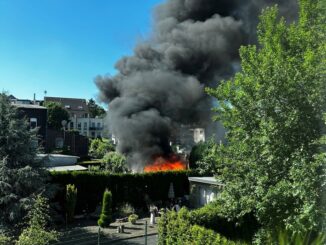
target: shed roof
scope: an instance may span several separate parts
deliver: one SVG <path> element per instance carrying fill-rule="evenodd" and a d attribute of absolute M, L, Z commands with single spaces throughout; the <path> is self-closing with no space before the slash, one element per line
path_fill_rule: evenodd
<path fill-rule="evenodd" d="M 223 184 L 214 177 L 190 177 L 188 179 L 190 182 L 194 182 L 207 184 L 214 185 L 224 186 L 224 184 Z"/>
<path fill-rule="evenodd" d="M 39 109 L 46 110 L 47 108 L 42 106 L 31 104 L 12 104 L 12 105 L 17 107 L 18 108 L 33 109 Z"/>
<path fill-rule="evenodd" d="M 87 168 L 80 165 L 72 165 L 68 166 L 62 166 L 52 167 L 46 168 L 50 171 L 59 171 L 57 172 L 62 171 L 82 171 L 87 170 Z"/>

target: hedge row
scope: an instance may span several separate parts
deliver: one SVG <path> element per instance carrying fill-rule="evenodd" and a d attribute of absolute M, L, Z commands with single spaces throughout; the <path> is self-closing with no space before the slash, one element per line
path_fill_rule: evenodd
<path fill-rule="evenodd" d="M 193 173 L 189 171 L 179 171 L 161 172 L 137 174 L 114 174 L 107 172 L 72 171 L 70 172 L 51 172 L 51 182 L 57 185 L 59 188 L 55 198 L 61 205 L 63 208 L 65 201 L 65 186 L 68 184 L 74 184 L 77 188 L 78 192 L 77 199 L 76 214 L 80 213 L 84 211 L 89 212 L 93 212 L 100 203 L 102 199 L 103 192 L 107 187 L 112 193 L 113 208 L 117 207 L 119 204 L 128 203 L 137 208 L 141 208 L 146 207 L 146 201 L 148 198 L 152 201 L 163 201 L 168 200 L 168 194 L 170 183 L 173 183 L 176 198 L 189 194 L 189 185 L 188 176 Z"/>
<path fill-rule="evenodd" d="M 206 245 L 210 244 L 223 245 L 235 245 L 246 244 L 238 241 L 232 241 L 224 237 L 212 230 L 196 225 L 192 224 L 190 220 L 191 213 L 186 210 L 188 209 L 182 208 L 178 213 L 174 212 L 169 212 L 161 217 L 159 221 L 159 245 L 176 245 L 191 244 Z"/>
<path fill-rule="evenodd" d="M 228 239 L 251 242 L 254 235 L 260 227 L 253 215 L 247 215 L 240 220 L 233 220 L 231 221 L 221 215 L 219 204 L 213 202 L 201 208 L 189 212 L 185 209 L 178 213 L 173 212 L 169 212 L 160 220 L 159 231 L 161 237 L 161 244 L 173 244 L 175 241 L 177 245 L 179 240 L 188 239 L 189 233 L 193 233 L 195 229 L 201 239 L 221 239 L 222 235 L 226 239 L 225 241 L 230 242 Z M 207 243 L 210 244 L 233 244 L 231 243 L 220 243 L 217 242 L 213 243 Z M 190 236 L 191 239 L 197 239 L 197 237 Z"/>
<path fill-rule="evenodd" d="M 191 224 L 195 224 L 206 228 L 211 229 L 228 238 L 239 239 L 249 241 L 251 241 L 253 236 L 259 230 L 260 226 L 256 219 L 252 214 L 248 214 L 244 216 L 241 220 L 234 220 L 230 221 L 230 220 L 222 216 L 221 213 L 220 208 L 218 204 L 213 202 L 199 209 L 194 210 L 189 213 L 189 220 Z"/>

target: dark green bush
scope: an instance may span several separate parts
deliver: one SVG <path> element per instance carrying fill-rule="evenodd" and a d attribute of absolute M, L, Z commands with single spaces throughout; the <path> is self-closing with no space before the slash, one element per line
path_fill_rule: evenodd
<path fill-rule="evenodd" d="M 174 187 L 175 195 L 180 197 L 186 194 L 189 194 L 189 185 L 188 176 L 190 176 L 194 173 L 190 171 L 179 171 L 147 173 L 139 174 L 114 174 L 106 172 L 72 171 L 70 172 L 51 172 L 52 177 L 51 182 L 61 187 L 61 191 L 57 191 L 56 199 L 63 207 L 65 203 L 64 187 L 68 184 L 74 184 L 78 190 L 76 213 L 79 214 L 84 211 L 93 212 L 100 203 L 102 198 L 102 194 L 106 188 L 110 189 L 112 193 L 112 204 L 114 209 L 120 205 L 126 203 L 128 203 L 136 208 L 142 208 L 146 206 L 145 200 L 145 196 L 149 197 L 151 201 L 168 200 L 168 192 L 171 181 Z"/>
<path fill-rule="evenodd" d="M 68 184 L 66 187 L 66 209 L 67 221 L 70 222 L 72 221 L 74 216 L 76 204 L 77 198 L 77 189 L 75 186 L 75 185 Z"/>
<path fill-rule="evenodd" d="M 214 202 L 202 207 L 204 208 L 197 209 L 189 213 L 190 224 L 196 224 L 215 231 L 224 236 L 230 238 L 234 238 L 243 240 L 250 241 L 259 228 L 259 225 L 255 218 L 252 214 L 247 214 L 241 219 L 231 221 L 224 217 L 220 211 L 221 209 L 218 203 Z"/>
<path fill-rule="evenodd" d="M 102 211 L 100 217 L 98 221 L 98 225 L 101 227 L 108 227 L 112 221 L 112 195 L 110 191 L 106 190 L 105 191 L 103 195 L 102 207 Z"/>
<path fill-rule="evenodd" d="M 165 214 L 160 218 L 159 223 L 159 245 L 178 245 L 189 244 L 208 245 L 212 244 L 221 245 L 232 245 L 245 244 L 243 243 L 229 240 L 214 231 L 191 223 L 190 218 L 191 214 L 184 207 L 177 213 L 172 211 Z"/>

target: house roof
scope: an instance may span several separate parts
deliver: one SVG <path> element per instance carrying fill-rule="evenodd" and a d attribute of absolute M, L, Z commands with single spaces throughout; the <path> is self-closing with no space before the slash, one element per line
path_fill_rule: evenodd
<path fill-rule="evenodd" d="M 47 108 L 42 106 L 31 104 L 12 104 L 12 105 L 17 107 L 18 108 L 33 109 L 41 109 L 46 110 Z"/>
<path fill-rule="evenodd" d="M 55 171 L 59 172 L 60 171 L 82 171 L 87 170 L 87 168 L 80 165 L 72 165 L 68 166 L 64 166 L 50 167 L 46 168 L 50 171 Z"/>
<path fill-rule="evenodd" d="M 188 178 L 189 182 L 194 182 L 207 184 L 214 185 L 224 186 L 224 184 L 223 184 L 214 177 L 190 177 Z"/>
<path fill-rule="evenodd" d="M 44 97 L 44 101 L 47 102 L 57 102 L 61 104 L 62 104 L 63 107 L 69 111 L 75 111 L 88 112 L 88 110 L 87 103 L 85 99 L 75 98 L 71 98 L 53 97 Z"/>

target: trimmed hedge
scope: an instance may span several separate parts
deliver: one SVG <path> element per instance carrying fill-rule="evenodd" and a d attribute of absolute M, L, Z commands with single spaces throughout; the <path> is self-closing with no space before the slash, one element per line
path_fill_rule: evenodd
<path fill-rule="evenodd" d="M 113 208 L 116 208 L 119 204 L 130 203 L 133 207 L 138 208 L 146 207 L 145 196 L 149 197 L 151 201 L 168 200 L 168 192 L 171 181 L 174 186 L 174 190 L 176 197 L 180 197 L 189 194 L 189 185 L 188 176 L 195 174 L 190 171 L 177 171 L 159 172 L 135 174 L 114 174 L 107 172 L 71 171 L 69 172 L 51 172 L 51 182 L 58 185 L 59 189 L 55 198 L 62 206 L 64 205 L 65 193 L 65 186 L 68 184 L 74 184 L 78 190 L 76 213 L 81 213 L 85 210 L 87 212 L 93 212 L 100 203 L 105 189 L 109 189 L 112 193 L 112 202 Z"/>
<path fill-rule="evenodd" d="M 178 245 L 189 244 L 208 245 L 212 244 L 221 245 L 235 245 L 246 244 L 241 242 L 228 240 L 228 239 L 213 231 L 197 225 L 192 224 L 190 220 L 190 213 L 186 208 L 182 208 L 178 213 L 171 211 L 161 217 L 159 221 L 159 245 Z"/>
<path fill-rule="evenodd" d="M 243 241 L 250 243 L 254 235 L 260 227 L 255 218 L 251 215 L 247 215 L 241 220 L 233 220 L 231 221 L 223 217 L 220 211 L 218 204 L 213 202 L 199 209 L 189 211 L 183 207 L 178 213 L 173 212 L 169 212 L 160 219 L 159 226 L 160 244 L 177 244 L 181 243 L 184 238 L 187 242 L 188 236 L 196 242 L 197 237 L 199 241 L 207 239 L 208 244 L 233 244 L 227 239 Z M 196 235 L 190 235 L 196 231 Z M 223 243 L 225 239 L 228 243 Z M 221 240 L 221 243 L 217 242 Z"/>
<path fill-rule="evenodd" d="M 244 216 L 241 220 L 233 220 L 231 221 L 221 215 L 219 204 L 213 202 L 199 209 L 194 210 L 189 213 L 189 220 L 191 224 L 196 224 L 204 227 L 208 229 L 211 229 L 228 238 L 239 239 L 249 241 L 251 241 L 253 236 L 259 230 L 260 226 L 253 214 L 248 214 Z"/>

